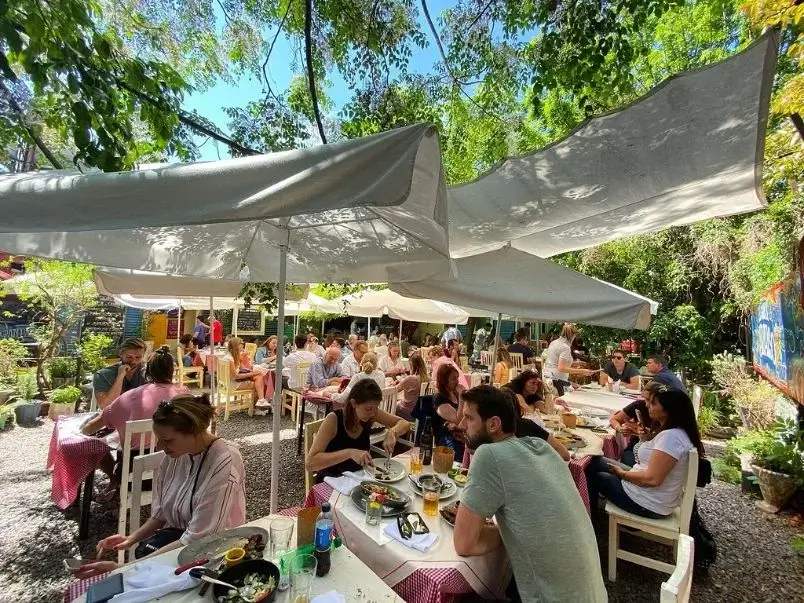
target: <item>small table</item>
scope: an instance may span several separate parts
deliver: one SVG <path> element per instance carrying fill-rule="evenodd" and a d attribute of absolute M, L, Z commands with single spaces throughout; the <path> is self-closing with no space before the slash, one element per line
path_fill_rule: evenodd
<path fill-rule="evenodd" d="M 303 452 L 305 417 L 306 404 L 309 402 L 318 406 L 325 405 L 325 415 L 330 413 L 335 406 L 342 406 L 342 404 L 334 401 L 333 399 L 321 395 L 314 391 L 300 391 L 301 397 L 301 406 L 298 412 L 298 423 L 297 428 L 298 432 L 297 453 L 300 456 Z"/>
<path fill-rule="evenodd" d="M 391 589 L 377 576 L 352 552 L 345 545 L 331 551 L 331 571 L 327 576 L 314 579 L 312 590 L 313 597 L 334 590 L 345 596 L 347 601 L 358 600 L 390 602 L 401 601 Z M 157 600 L 166 603 L 180 603 L 198 601 L 214 601 L 211 587 L 203 598 L 198 596 L 199 587 L 185 591 L 166 595 Z M 71 585 L 65 598 L 67 602 L 84 603 L 86 599 L 85 593 L 88 586 L 108 576 L 108 574 L 89 580 L 76 581 Z M 178 565 L 179 548 L 151 558 L 148 560 L 174 567 Z M 271 520 L 280 515 L 271 515 L 259 519 L 246 525 L 261 527 L 269 531 Z M 275 601 L 279 603 L 289 602 L 291 591 L 277 592 Z M 294 530 L 291 547 L 295 547 L 296 530 Z M 123 571 L 123 568 L 114 571 L 115 574 Z"/>
<path fill-rule="evenodd" d="M 104 456 L 111 450 L 117 448 L 117 433 L 104 438 L 96 438 L 81 434 L 81 426 L 96 413 L 84 413 L 76 415 L 58 417 L 53 428 L 46 468 L 52 473 L 51 498 L 58 508 L 64 510 L 78 500 L 81 511 L 79 526 L 79 539 L 85 539 L 88 534 L 89 515 L 94 485 L 94 473 Z M 83 494 L 79 496 L 83 480 Z"/>

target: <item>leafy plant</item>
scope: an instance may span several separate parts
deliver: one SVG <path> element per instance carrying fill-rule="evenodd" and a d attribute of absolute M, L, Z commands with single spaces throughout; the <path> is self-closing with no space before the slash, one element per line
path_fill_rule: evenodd
<path fill-rule="evenodd" d="M 16 339 L 7 338 L 0 340 L 0 384 L 7 385 L 13 384 L 16 380 L 19 362 L 28 355 L 27 348 Z"/>
<path fill-rule="evenodd" d="M 14 422 L 15 420 L 14 404 L 5 404 L 0 406 L 0 423 L 7 425 Z"/>
<path fill-rule="evenodd" d="M 55 404 L 73 404 L 79 400 L 81 395 L 81 390 L 74 386 L 67 386 L 69 387 L 58 388 L 51 393 L 51 401 Z"/>
<path fill-rule="evenodd" d="M 800 556 L 804 557 L 804 534 L 798 534 L 794 536 L 791 542 L 794 551 Z"/>
<path fill-rule="evenodd" d="M 103 334 L 90 333 L 84 337 L 78 349 L 82 359 L 84 369 L 90 373 L 94 373 L 106 366 L 106 356 L 105 352 L 113 342 L 111 338 Z"/>
<path fill-rule="evenodd" d="M 73 357 L 67 357 L 62 356 L 52 358 L 49 364 L 50 378 L 74 378 L 77 370 L 77 359 Z"/>
<path fill-rule="evenodd" d="M 38 392 L 36 377 L 33 373 L 27 371 L 18 375 L 15 387 L 17 401 L 23 403 L 34 399 Z"/>
<path fill-rule="evenodd" d="M 713 380 L 723 389 L 722 393 L 732 398 L 735 404 L 744 410 L 746 425 L 749 429 L 767 429 L 773 425 L 775 418 L 775 402 L 780 393 L 768 382 L 756 378 L 749 374 L 745 358 L 728 353 L 723 353 L 713 357 L 711 363 Z"/>
<path fill-rule="evenodd" d="M 763 431 L 751 441 L 748 450 L 753 453 L 753 462 L 758 466 L 776 472 L 794 476 L 800 485 L 804 485 L 804 433 L 799 430 L 797 424 L 791 420 L 780 420 L 775 423 L 772 430 Z"/>
<path fill-rule="evenodd" d="M 720 423 L 720 415 L 715 409 L 704 405 L 702 405 L 699 412 L 697 420 L 699 430 L 702 435 L 708 433 L 709 431 Z"/>
<path fill-rule="evenodd" d="M 721 457 L 717 457 L 712 460 L 713 471 L 718 478 L 725 482 L 737 485 L 741 483 L 742 477 L 742 473 L 739 466 L 736 467 Z"/>

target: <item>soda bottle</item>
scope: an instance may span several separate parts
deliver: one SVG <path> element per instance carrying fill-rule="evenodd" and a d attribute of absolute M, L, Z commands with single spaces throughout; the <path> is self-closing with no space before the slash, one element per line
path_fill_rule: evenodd
<path fill-rule="evenodd" d="M 330 551 L 334 523 L 332 517 L 330 502 L 323 503 L 321 512 L 317 518 L 315 526 L 315 551 L 314 555 L 317 560 L 317 565 L 316 576 L 321 577 L 327 575 L 331 568 Z"/>
<path fill-rule="evenodd" d="M 432 457 L 434 441 L 433 431 L 430 417 L 426 417 L 424 427 L 422 433 L 420 445 L 423 453 L 423 465 L 430 465 L 432 461 Z"/>

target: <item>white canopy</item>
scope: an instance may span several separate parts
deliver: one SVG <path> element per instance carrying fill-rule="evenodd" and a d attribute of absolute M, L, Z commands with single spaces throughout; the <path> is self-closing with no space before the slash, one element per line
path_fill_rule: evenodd
<path fill-rule="evenodd" d="M 235 281 L 244 265 L 253 282 L 279 282 L 281 246 L 287 249 L 287 282 L 382 282 L 431 276 L 449 269 L 446 229 L 446 195 L 437 133 L 429 125 L 416 125 L 357 139 L 305 149 L 221 161 L 167 165 L 123 173 L 78 175 L 66 172 L 24 173 L 0 177 L 0 249 L 10 252 L 180 275 L 202 276 Z"/>
<path fill-rule="evenodd" d="M 582 274 L 552 262 L 509 247 L 456 260 L 456 277 L 448 279 L 433 279 L 415 282 L 389 284 L 392 289 L 404 295 L 435 298 L 462 305 L 470 315 L 485 316 L 488 312 L 530 317 L 545 322 L 571 322 L 626 329 L 646 329 L 650 326 L 651 307 L 659 305 L 647 298 Z"/>
<path fill-rule="evenodd" d="M 106 295 L 126 295 L 147 298 L 156 298 L 168 296 L 175 298 L 206 298 L 208 308 L 210 297 L 234 300 L 248 279 L 231 279 L 203 278 L 138 270 L 106 269 L 94 269 L 94 279 L 99 293 Z M 216 305 L 215 307 L 228 307 Z"/>
<path fill-rule="evenodd" d="M 514 248 L 544 257 L 597 245 L 608 241 L 708 219 L 758 210 L 765 206 L 761 178 L 765 132 L 779 36 L 772 30 L 747 49 L 719 63 L 671 78 L 631 105 L 587 121 L 561 141 L 533 153 L 504 160 L 492 171 L 473 182 L 449 188 L 450 250 L 457 257 L 495 250 L 509 242 Z"/>
<path fill-rule="evenodd" d="M 344 296 L 332 301 L 338 303 L 348 315 L 363 317 L 379 317 L 386 314 L 393 319 L 400 320 L 433 323 L 466 324 L 469 316 L 464 310 L 452 304 L 428 299 L 417 299 L 403 296 L 389 289 L 381 290 L 374 290 L 368 289 L 361 292 Z"/>

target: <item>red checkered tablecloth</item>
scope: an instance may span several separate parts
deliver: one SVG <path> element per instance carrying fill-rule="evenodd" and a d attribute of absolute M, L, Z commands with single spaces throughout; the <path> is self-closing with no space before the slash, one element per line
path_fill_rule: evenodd
<path fill-rule="evenodd" d="M 90 586 L 103 580 L 109 576 L 111 572 L 107 572 L 90 578 L 75 581 L 69 585 L 65 593 L 64 598 L 65 603 L 70 603 L 85 593 Z"/>
<path fill-rule="evenodd" d="M 58 417 L 53 429 L 47 462 L 47 469 L 52 471 L 51 499 L 61 509 L 66 509 L 76 500 L 81 483 L 93 471 L 97 468 L 101 460 L 111 448 L 110 443 L 105 439 L 85 436 L 80 433 L 81 426 L 93 413 L 84 413 L 78 415 Z"/>
<path fill-rule="evenodd" d="M 603 452 L 606 457 L 615 460 L 619 460 L 622 453 L 622 448 L 620 438 L 615 435 L 606 435 L 603 439 Z"/>

